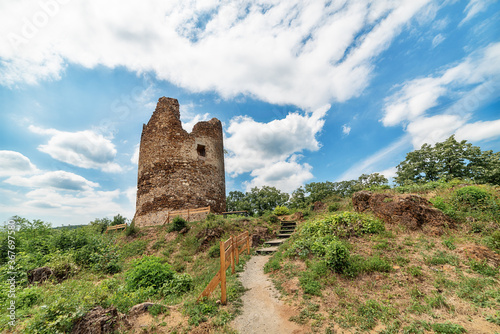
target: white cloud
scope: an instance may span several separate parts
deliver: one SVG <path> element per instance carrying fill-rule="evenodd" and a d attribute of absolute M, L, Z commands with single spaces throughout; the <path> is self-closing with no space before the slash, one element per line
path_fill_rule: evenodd
<path fill-rule="evenodd" d="M 120 190 L 106 191 L 84 191 L 73 193 L 63 192 L 48 188 L 41 188 L 28 192 L 26 195 L 27 202 L 25 204 L 27 210 L 44 209 L 48 211 L 58 210 L 61 216 L 70 213 L 74 216 L 82 215 L 83 217 L 73 218 L 73 221 L 68 221 L 69 224 L 75 221 L 81 221 L 84 216 L 87 224 L 92 218 L 101 217 L 107 215 L 114 214 L 125 211 L 116 201 L 120 195 Z"/>
<path fill-rule="evenodd" d="M 289 113 L 284 119 L 277 119 L 267 123 L 258 122 L 247 116 L 239 116 L 232 119 L 227 130 L 228 135 L 225 141 L 225 147 L 229 152 L 226 162 L 226 171 L 233 176 L 250 172 L 254 179 L 249 183 L 248 187 L 265 184 L 264 181 L 277 186 L 282 190 L 289 189 L 290 184 L 296 185 L 312 177 L 310 165 L 297 163 L 298 153 L 305 150 L 316 151 L 321 147 L 315 136 L 321 131 L 324 124 L 324 117 L 331 105 L 327 105 L 309 113 Z M 281 176 L 280 180 L 275 178 Z"/>
<path fill-rule="evenodd" d="M 344 135 L 348 136 L 350 134 L 351 128 L 350 126 L 347 126 L 347 124 L 344 124 L 342 127 L 342 131 Z"/>
<path fill-rule="evenodd" d="M 31 162 L 29 158 L 18 152 L 6 150 L 0 150 L 0 177 L 20 175 L 32 174 L 38 171 L 35 165 Z"/>
<path fill-rule="evenodd" d="M 462 24 L 469 20 L 481 12 L 485 11 L 489 5 L 493 4 L 496 0 L 470 0 L 466 7 L 464 11 L 465 14 L 466 12 L 466 17 L 462 20 L 461 24 Z"/>
<path fill-rule="evenodd" d="M 120 166 L 113 162 L 117 152 L 113 143 L 102 135 L 90 130 L 74 132 L 66 132 L 53 129 L 43 129 L 32 125 L 28 128 L 35 133 L 45 135 L 50 135 L 51 137 L 46 145 L 41 145 L 37 148 L 43 152 L 48 154 L 54 159 L 83 168 L 89 168 L 100 169 L 106 172 L 118 172 L 122 170 Z"/>
<path fill-rule="evenodd" d="M 486 87 L 495 87 L 500 77 L 500 43 L 494 43 L 472 54 L 460 63 L 447 69 L 439 75 L 415 79 L 404 83 L 400 89 L 393 95 L 387 98 L 382 121 L 385 126 L 393 126 L 408 121 L 413 121 L 426 114 L 430 109 L 439 105 L 441 97 L 453 97 L 456 99 L 471 92 L 474 93 L 477 87 L 483 85 Z M 486 99 L 498 92 L 490 88 L 488 92 L 483 90 L 481 94 L 485 93 L 485 96 L 477 96 L 477 99 Z"/>
<path fill-rule="evenodd" d="M 101 65 L 113 68 L 119 66 L 141 73 L 152 71 L 159 77 L 195 92 L 214 91 L 227 98 L 244 94 L 272 103 L 293 104 L 303 108 L 315 108 L 335 100 L 342 101 L 358 95 L 368 84 L 374 68 L 372 59 L 388 48 L 395 36 L 403 30 L 420 11 L 426 16 L 428 11 L 421 11 L 432 1 L 428 0 L 324 2 L 319 0 L 305 2 L 297 0 L 279 1 L 244 0 L 240 2 L 178 1 L 127 1 L 111 0 L 106 2 L 91 0 L 82 2 L 55 0 L 44 2 L 26 0 L 22 2 L 10 1 L 2 4 L 0 23 L 0 85 L 14 85 L 20 82 L 34 83 L 41 80 L 57 79 L 67 64 L 76 64 L 90 68 Z"/>
<path fill-rule="evenodd" d="M 140 148 L 140 144 L 138 144 L 134 147 L 134 151 L 132 156 L 130 160 L 134 165 L 138 165 L 139 159 Z"/>
<path fill-rule="evenodd" d="M 280 161 L 271 165 L 252 171 L 251 175 L 253 178 L 251 181 L 246 183 L 246 191 L 250 191 L 252 187 L 273 186 L 283 191 L 290 193 L 299 187 L 303 185 L 309 180 L 313 178 L 311 171 L 313 167 L 306 163 L 301 164 L 296 161 L 297 158 L 293 157 L 288 161 Z"/>
<path fill-rule="evenodd" d="M 90 181 L 79 175 L 64 171 L 52 171 L 50 172 L 46 172 L 42 174 L 29 177 L 13 176 L 4 181 L 9 184 L 26 187 L 37 188 L 50 188 L 67 190 L 78 191 L 91 190 L 92 188 L 99 187 L 99 184 Z"/>
<path fill-rule="evenodd" d="M 439 34 L 435 36 L 432 41 L 432 47 L 434 48 L 440 44 L 445 40 L 445 37 L 441 34 Z"/>
<path fill-rule="evenodd" d="M 458 129 L 465 124 L 466 120 L 458 115 L 438 115 L 430 117 L 423 117 L 410 123 L 407 128 L 407 132 L 411 135 L 414 149 L 419 149 L 424 143 L 431 144 L 431 145 L 445 140 L 453 134 Z"/>
<path fill-rule="evenodd" d="M 474 123 L 470 123 L 463 126 L 456 131 L 456 139 L 459 140 L 478 141 L 485 140 L 493 138 L 500 137 L 500 118 L 499 120 L 489 121 L 479 121 Z"/>

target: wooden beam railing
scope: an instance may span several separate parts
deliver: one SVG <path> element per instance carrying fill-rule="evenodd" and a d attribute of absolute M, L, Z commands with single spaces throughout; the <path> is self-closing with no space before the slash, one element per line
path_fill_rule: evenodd
<path fill-rule="evenodd" d="M 198 298 L 198 301 L 205 297 L 209 297 L 219 284 L 221 285 L 221 302 L 224 306 L 227 302 L 226 289 L 226 270 L 231 266 L 233 275 L 235 272 L 235 264 L 239 264 L 239 256 L 243 251 L 247 250 L 247 254 L 250 254 L 249 232 L 247 231 L 235 237 L 231 236 L 227 241 L 220 241 L 220 269 Z M 239 248 L 243 245 L 243 248 Z"/>
<path fill-rule="evenodd" d="M 127 227 L 127 223 L 123 223 L 125 224 L 120 224 L 112 226 L 108 226 L 105 232 L 106 233 L 111 230 L 116 230 L 122 228 L 126 229 L 125 228 Z"/>
<path fill-rule="evenodd" d="M 233 211 L 229 212 L 222 212 L 223 217 L 226 217 L 228 215 L 238 215 L 249 216 L 248 211 Z"/>
<path fill-rule="evenodd" d="M 167 217 L 164 223 L 165 224 L 171 223 L 170 222 L 171 217 L 182 216 L 188 215 L 187 216 L 187 221 L 191 220 L 190 219 L 190 215 L 198 214 L 203 213 L 210 213 L 211 209 L 210 205 L 207 207 L 192 209 L 185 209 L 181 210 L 169 211 L 167 213 Z"/>

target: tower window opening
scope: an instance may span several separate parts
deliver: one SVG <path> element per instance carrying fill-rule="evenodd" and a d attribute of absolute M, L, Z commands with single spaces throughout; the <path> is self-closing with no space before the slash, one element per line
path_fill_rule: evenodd
<path fill-rule="evenodd" d="M 205 145 L 200 145 L 199 143 L 197 147 L 197 152 L 200 157 L 206 157 L 206 152 Z"/>

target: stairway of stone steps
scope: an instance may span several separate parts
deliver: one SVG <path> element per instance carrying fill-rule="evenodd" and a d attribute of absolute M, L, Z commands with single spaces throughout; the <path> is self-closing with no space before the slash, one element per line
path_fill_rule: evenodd
<path fill-rule="evenodd" d="M 296 226 L 296 221 L 287 221 L 283 220 L 281 223 L 281 226 L 276 239 L 269 240 L 265 242 L 263 248 L 256 250 L 257 254 L 271 254 L 277 251 L 278 247 L 287 239 L 294 233 Z"/>

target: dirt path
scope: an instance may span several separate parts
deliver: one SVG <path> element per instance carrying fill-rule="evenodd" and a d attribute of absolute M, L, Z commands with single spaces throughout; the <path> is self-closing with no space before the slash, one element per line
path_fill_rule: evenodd
<path fill-rule="evenodd" d="M 266 333 L 281 334 L 301 334 L 306 332 L 298 324 L 288 321 L 288 320 L 294 313 L 292 308 L 284 304 L 277 298 L 278 294 L 268 276 L 264 274 L 263 268 L 270 256 L 253 256 L 247 263 L 244 272 L 240 274 L 240 279 L 244 287 L 250 290 L 245 293 L 242 298 L 243 302 L 243 313 L 233 321 L 232 326 L 242 334 Z"/>

